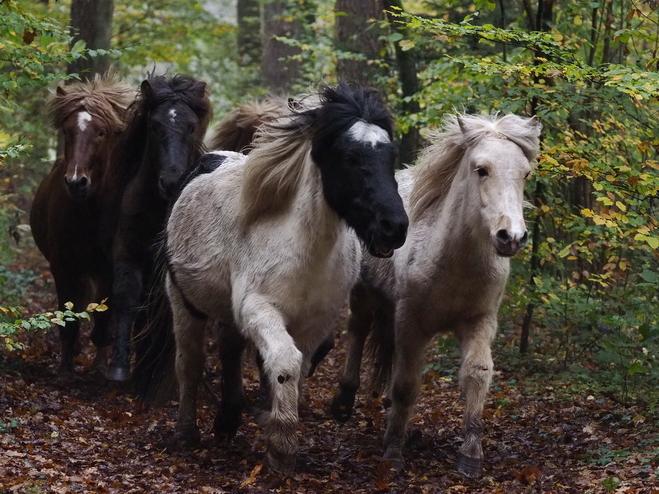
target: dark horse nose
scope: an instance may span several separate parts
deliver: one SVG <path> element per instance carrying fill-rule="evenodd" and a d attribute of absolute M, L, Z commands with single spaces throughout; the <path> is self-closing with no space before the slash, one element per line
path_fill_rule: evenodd
<path fill-rule="evenodd" d="M 72 179 L 65 175 L 64 180 L 65 184 L 70 195 L 75 198 L 80 198 L 85 196 L 87 192 L 89 187 L 90 181 L 85 175 L 75 179 Z"/>
<path fill-rule="evenodd" d="M 390 245 L 394 249 L 401 247 L 405 241 L 409 221 L 407 215 L 399 215 L 389 218 L 381 218 L 379 221 L 379 227 L 382 239 Z"/>

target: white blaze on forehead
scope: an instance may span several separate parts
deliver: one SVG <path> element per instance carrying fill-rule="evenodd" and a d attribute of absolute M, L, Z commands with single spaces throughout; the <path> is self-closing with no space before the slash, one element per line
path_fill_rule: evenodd
<path fill-rule="evenodd" d="M 170 109 L 169 111 L 169 115 L 171 123 L 175 123 L 175 118 L 176 120 L 177 113 L 175 109 Z"/>
<path fill-rule="evenodd" d="M 373 147 L 378 143 L 391 143 L 388 133 L 385 130 L 377 125 L 364 122 L 360 120 L 358 121 L 349 129 L 348 134 L 354 140 L 361 142 L 370 143 Z"/>
<path fill-rule="evenodd" d="M 89 122 L 91 121 L 92 117 L 89 113 L 85 111 L 82 111 L 78 113 L 78 126 L 80 130 L 80 131 L 84 131 L 86 128 Z"/>

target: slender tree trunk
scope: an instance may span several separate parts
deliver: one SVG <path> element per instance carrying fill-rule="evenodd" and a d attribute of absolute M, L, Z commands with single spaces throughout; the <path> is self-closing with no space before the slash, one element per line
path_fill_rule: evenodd
<path fill-rule="evenodd" d="M 302 23 L 311 21 L 303 15 L 307 12 L 291 12 L 288 8 L 289 3 L 284 0 L 264 0 L 262 8 L 262 23 L 263 57 L 261 63 L 262 76 L 264 85 L 272 91 L 279 92 L 290 92 L 294 83 L 300 76 L 300 63 L 289 58 L 299 54 L 299 49 L 274 38 L 283 37 L 300 40 L 303 29 Z M 306 10 L 307 5 L 301 1 L 300 9 Z"/>
<path fill-rule="evenodd" d="M 112 19 L 114 7 L 113 0 L 73 0 L 71 6 L 71 22 L 73 38 L 73 44 L 80 40 L 85 41 L 87 48 L 94 50 L 103 49 L 107 51 L 110 47 L 110 41 L 112 34 Z M 82 57 L 71 62 L 67 69 L 67 74 L 78 73 L 82 80 L 93 79 L 94 74 L 107 72 L 110 66 L 109 56 L 97 56 L 95 57 Z"/>
<path fill-rule="evenodd" d="M 337 64 L 337 73 L 341 79 L 366 85 L 374 86 L 378 71 L 378 65 L 369 62 L 378 58 L 379 53 L 385 44 L 379 39 L 381 32 L 379 27 L 374 21 L 384 20 L 383 4 L 381 0 L 336 0 L 335 9 L 336 15 L 335 33 L 336 45 L 339 50 L 362 55 L 367 60 L 353 59 L 338 59 Z"/>
<path fill-rule="evenodd" d="M 529 284 L 531 292 L 535 291 L 536 286 L 534 281 L 540 270 L 540 266 L 538 250 L 540 242 L 540 227 L 539 218 L 535 220 L 531 234 L 532 242 L 530 277 Z M 540 31 L 549 31 L 551 27 L 553 0 L 540 0 L 538 4 L 538 8 L 535 19 L 535 30 Z M 530 301 L 527 305 L 520 338 L 520 353 L 527 353 L 529 348 L 530 333 L 535 304 Z M 540 207 L 543 202 L 544 192 L 542 184 L 538 182 L 533 195 L 533 201 L 536 208 Z M 538 103 L 537 98 L 534 97 L 531 103 L 531 114 L 535 116 Z M 537 53 L 535 55 L 534 65 L 538 63 L 538 57 L 547 58 L 545 54 Z M 541 81 L 537 80 L 534 82 L 538 83 Z M 537 75 L 534 79 L 538 79 Z"/>
<path fill-rule="evenodd" d="M 395 43 L 396 58 L 402 95 L 403 98 L 415 95 L 419 90 L 419 85 L 414 50 L 404 50 L 400 47 L 399 43 Z M 415 161 L 421 142 L 419 130 L 417 126 L 411 126 L 406 134 L 402 135 L 399 152 L 400 162 L 406 164 L 410 164 Z M 420 109 L 418 101 L 411 99 L 408 101 L 403 100 L 401 107 L 403 113 L 410 114 L 414 114 L 419 113 Z M 384 0 L 384 6 L 387 11 L 391 11 L 397 9 L 403 10 L 402 0 Z M 405 27 L 395 22 L 392 22 L 394 29 L 405 37 L 407 34 Z"/>
<path fill-rule="evenodd" d="M 237 0 L 237 16 L 238 28 L 237 39 L 239 62 L 240 66 L 260 65 L 261 61 L 262 48 L 262 44 L 260 28 L 260 4 L 259 0 Z"/>

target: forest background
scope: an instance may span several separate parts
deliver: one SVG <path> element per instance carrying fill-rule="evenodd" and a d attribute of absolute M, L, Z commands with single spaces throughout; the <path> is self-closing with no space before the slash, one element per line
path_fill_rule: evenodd
<path fill-rule="evenodd" d="M 56 157 L 57 135 L 50 126 L 44 103 L 56 84 L 87 77 L 110 66 L 136 87 L 149 71 L 190 74 L 208 82 L 217 121 L 239 102 L 272 92 L 297 93 L 343 78 L 373 85 L 382 91 L 396 116 L 402 164 L 412 163 L 429 130 L 441 124 L 442 116 L 455 111 L 489 114 L 497 112 L 539 116 L 544 127 L 542 149 L 536 172 L 527 183 L 529 246 L 515 259 L 500 317 L 500 330 L 496 343 L 497 366 L 513 366 L 520 375 L 560 375 L 570 389 L 605 395 L 622 404 L 634 404 L 654 415 L 659 401 L 659 219 L 659 163 L 656 159 L 659 123 L 659 4 L 653 0 L 541 0 L 415 1 L 383 0 L 205 0 L 115 0 L 109 17 L 95 19 L 109 28 L 106 42 L 89 39 L 70 29 L 72 8 L 107 8 L 110 0 L 0 1 L 0 310 L 0 333 L 7 349 L 20 349 L 20 332 L 48 327 L 55 316 L 37 316 L 22 309 L 23 294 L 42 274 L 21 262 L 25 253 L 35 248 L 26 225 L 32 194 Z M 449 337 L 437 343 L 445 356 L 431 366 L 452 373 L 456 367 L 456 347 Z"/>

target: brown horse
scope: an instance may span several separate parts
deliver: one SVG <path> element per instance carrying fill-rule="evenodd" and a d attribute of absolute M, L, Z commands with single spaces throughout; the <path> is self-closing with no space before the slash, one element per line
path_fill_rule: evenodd
<path fill-rule="evenodd" d="M 64 309 L 65 302 L 73 302 L 75 310 L 83 310 L 89 302 L 110 297 L 112 285 L 112 270 L 109 249 L 100 242 L 103 235 L 100 219 L 108 193 L 113 187 L 105 181 L 110 161 L 110 155 L 124 127 L 123 119 L 127 108 L 134 98 L 134 91 L 127 85 L 112 78 L 97 77 L 92 81 L 75 83 L 65 87 L 58 87 L 48 106 L 55 128 L 63 131 L 65 140 L 64 155 L 58 158 L 49 174 L 44 178 L 37 190 L 30 214 L 30 223 L 36 244 L 49 262 L 56 286 L 59 308 Z M 110 311 L 95 314 L 95 324 L 91 336 L 92 341 L 98 348 L 95 367 L 107 365 L 107 351 L 111 342 L 111 333 L 108 329 Z M 60 373 L 72 373 L 79 326 L 79 321 L 68 321 L 60 330 L 62 349 Z"/>
<path fill-rule="evenodd" d="M 116 331 L 108 379 L 116 381 L 125 381 L 130 378 L 129 343 L 134 324 L 136 333 L 144 324 L 145 312 L 139 310 L 142 306 L 155 269 L 155 253 L 152 247 L 166 222 L 170 201 L 182 176 L 201 155 L 204 150 L 203 141 L 212 113 L 204 82 L 182 75 L 169 76 L 151 76 L 142 82 L 139 96 L 129 111 L 127 118 L 128 127 L 117 150 L 115 171 L 119 182 L 127 187 L 120 199 L 119 215 L 114 219 L 116 226 L 113 247 L 114 282 L 111 301 L 116 319 Z"/>
<path fill-rule="evenodd" d="M 210 150 L 218 150 L 242 152 L 246 154 L 249 152 L 254 135 L 258 128 L 263 124 L 274 120 L 286 111 L 286 100 L 266 99 L 261 101 L 254 101 L 241 104 L 227 115 L 214 129 L 212 137 L 208 146 Z"/>

